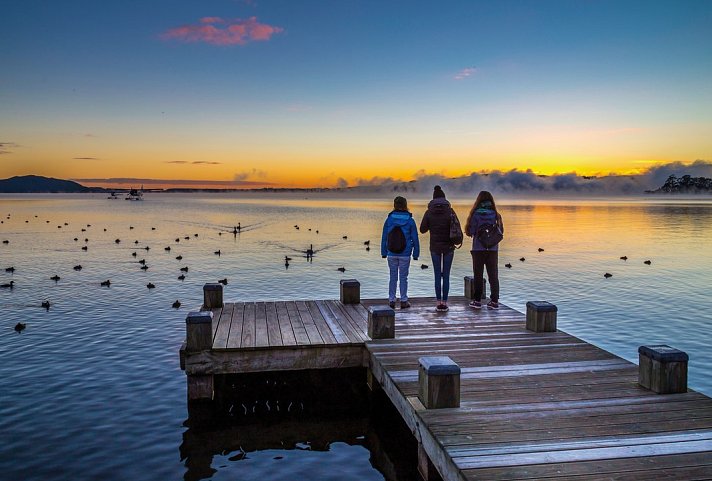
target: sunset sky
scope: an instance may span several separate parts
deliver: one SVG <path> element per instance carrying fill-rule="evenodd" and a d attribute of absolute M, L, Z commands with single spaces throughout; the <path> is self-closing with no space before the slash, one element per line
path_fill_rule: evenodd
<path fill-rule="evenodd" d="M 576 172 L 580 174 L 633 173 L 664 163 L 712 158 L 712 1 L 450 1 L 126 0 L 120 2 L 24 0 L 4 3 L 0 20 L 0 177 L 34 174 L 77 180 L 87 185 L 108 184 L 100 179 L 127 178 L 212 182 L 216 187 L 353 185 L 376 177 L 408 180 L 427 172 L 457 177 L 475 171 L 529 169 L 542 174 Z"/>

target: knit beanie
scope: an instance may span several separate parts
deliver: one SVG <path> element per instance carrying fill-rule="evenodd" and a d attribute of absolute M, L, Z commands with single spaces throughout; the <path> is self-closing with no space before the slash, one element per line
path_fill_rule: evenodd
<path fill-rule="evenodd" d="M 397 196 L 394 200 L 394 209 L 397 210 L 406 211 L 407 209 L 407 201 L 404 197 L 400 196 Z"/>
<path fill-rule="evenodd" d="M 445 198 L 445 193 L 444 193 L 439 185 L 434 186 L 433 199 L 440 198 Z"/>

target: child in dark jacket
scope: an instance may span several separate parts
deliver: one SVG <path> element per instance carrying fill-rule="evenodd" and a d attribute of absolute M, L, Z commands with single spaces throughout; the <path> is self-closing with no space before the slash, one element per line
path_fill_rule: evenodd
<path fill-rule="evenodd" d="M 430 251 L 434 269 L 436 301 L 436 310 L 445 312 L 449 309 L 447 304 L 449 291 L 449 282 L 450 272 L 453 261 L 455 248 L 450 239 L 450 227 L 452 215 L 456 216 L 441 187 L 436 184 L 433 194 L 433 200 L 429 203 L 420 225 L 420 233 L 430 232 Z"/>
<path fill-rule="evenodd" d="M 469 214 L 465 230 L 466 235 L 474 238 L 471 252 L 473 260 L 474 281 L 475 285 L 474 300 L 468 305 L 476 309 L 482 308 L 481 300 L 483 288 L 482 277 L 486 266 L 488 279 L 490 284 L 490 300 L 487 304 L 487 309 L 499 309 L 499 294 L 500 288 L 498 276 L 498 244 L 487 248 L 478 240 L 478 232 L 481 226 L 487 224 L 495 225 L 503 235 L 504 229 L 501 215 L 497 211 L 494 199 L 491 193 L 487 191 L 481 191 L 478 196 Z"/>
<path fill-rule="evenodd" d="M 395 308 L 396 296 L 396 287 L 400 279 L 400 308 L 404 309 L 410 307 L 407 294 L 408 284 L 408 277 L 411 255 L 416 261 L 420 254 L 420 249 L 417 229 L 411 213 L 408 211 L 407 202 L 404 197 L 399 196 L 394 199 L 394 210 L 389 213 L 383 227 L 381 243 L 381 254 L 383 258 L 387 258 L 390 276 L 389 283 L 389 304 L 391 308 Z M 392 230 L 399 229 L 403 232 L 404 242 L 402 250 L 394 251 L 395 245 L 389 245 L 389 239 L 398 238 Z"/>

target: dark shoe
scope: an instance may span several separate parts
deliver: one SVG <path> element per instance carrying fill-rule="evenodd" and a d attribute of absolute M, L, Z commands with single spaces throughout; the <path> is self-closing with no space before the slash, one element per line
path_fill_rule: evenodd
<path fill-rule="evenodd" d="M 400 304 L 400 308 L 402 309 L 406 309 L 411 307 L 411 304 L 407 301 L 401 301 Z"/>
<path fill-rule="evenodd" d="M 389 302 L 389 306 L 391 309 L 395 309 L 395 301 L 391 301 L 393 302 Z"/>
<path fill-rule="evenodd" d="M 481 309 L 482 307 L 482 303 L 479 301 L 474 300 L 469 303 L 469 307 L 476 309 Z"/>
<path fill-rule="evenodd" d="M 440 312 L 444 312 L 448 311 L 449 307 L 445 304 L 440 303 L 436 308 L 436 310 Z"/>
<path fill-rule="evenodd" d="M 499 303 L 496 301 L 491 301 L 487 303 L 487 308 L 490 309 L 499 309 Z"/>

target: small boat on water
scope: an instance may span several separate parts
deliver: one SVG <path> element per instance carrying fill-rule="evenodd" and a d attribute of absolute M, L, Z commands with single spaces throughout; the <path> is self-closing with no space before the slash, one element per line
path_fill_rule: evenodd
<path fill-rule="evenodd" d="M 142 201 L 143 199 L 143 187 L 142 185 L 141 189 L 135 189 L 131 188 L 127 195 L 125 199 L 127 200 L 134 201 Z"/>

